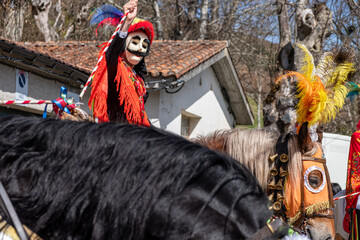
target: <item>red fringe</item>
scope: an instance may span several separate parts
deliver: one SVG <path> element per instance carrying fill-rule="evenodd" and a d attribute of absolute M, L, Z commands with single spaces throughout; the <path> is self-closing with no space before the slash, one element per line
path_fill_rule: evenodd
<path fill-rule="evenodd" d="M 118 65 L 117 70 L 117 74 L 114 81 L 116 82 L 117 90 L 119 91 L 119 95 L 120 105 L 124 105 L 124 111 L 127 119 L 130 124 L 134 124 L 146 126 L 150 126 L 145 110 L 144 112 L 143 119 L 141 113 L 142 109 L 140 105 L 139 96 L 135 88 L 134 84 L 130 78 L 133 73 L 129 72 L 129 71 L 123 63 L 121 58 L 119 57 Z M 92 82 L 92 89 L 90 98 L 88 104 L 90 108 L 93 112 L 93 116 L 98 118 L 99 122 L 105 122 L 109 121 L 107 112 L 108 110 L 107 102 L 108 92 L 108 77 L 106 60 L 104 55 L 104 59 L 99 63 Z M 103 47 L 99 55 L 99 59 L 103 54 L 103 50 L 109 44 L 103 44 Z M 145 92 L 145 89 L 142 90 Z"/>
<path fill-rule="evenodd" d="M 150 126 L 147 117 L 145 111 L 143 120 L 141 114 L 141 109 L 139 100 L 139 96 L 135 89 L 134 85 L 131 79 L 128 78 L 129 74 L 130 74 L 128 70 L 121 60 L 119 59 L 118 69 L 116 77 L 115 77 L 119 94 L 120 105 L 124 105 L 124 111 L 126 115 L 127 120 L 132 124 L 142 125 L 146 126 Z"/>
<path fill-rule="evenodd" d="M 93 116 L 98 118 L 100 122 L 104 122 L 108 121 L 107 106 L 108 85 L 107 72 L 107 67 L 105 57 L 104 55 L 104 59 L 98 64 L 98 67 L 94 75 L 92 82 L 92 89 L 90 98 L 88 104 L 89 108 L 93 110 Z M 103 49 L 100 51 L 103 52 Z M 99 53 L 99 57 L 101 56 Z"/>

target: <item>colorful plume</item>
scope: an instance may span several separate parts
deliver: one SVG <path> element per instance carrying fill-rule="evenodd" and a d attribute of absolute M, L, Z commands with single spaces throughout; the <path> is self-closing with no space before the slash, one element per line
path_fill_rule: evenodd
<path fill-rule="evenodd" d="M 98 24 L 96 30 L 96 34 L 97 36 L 97 31 L 99 27 L 101 27 L 105 24 L 116 26 L 120 23 L 120 21 L 124 15 L 122 12 L 115 7 L 110 5 L 102 5 L 101 7 L 97 8 L 91 17 L 90 24 L 93 25 Z"/>
<path fill-rule="evenodd" d="M 290 72 L 281 78 L 288 77 L 293 77 L 297 79 L 297 84 L 298 96 L 299 101 L 296 107 L 297 109 L 297 121 L 300 123 L 307 121 L 311 125 L 321 122 L 322 123 L 326 123 L 335 118 L 337 112 L 342 108 L 349 89 L 344 85 L 349 75 L 356 71 L 355 70 L 351 61 L 351 54 L 347 51 L 343 49 L 335 53 L 327 52 L 320 59 L 317 67 L 315 67 L 313 58 L 311 54 L 304 45 L 297 44 L 300 56 L 300 61 L 299 72 Z"/>

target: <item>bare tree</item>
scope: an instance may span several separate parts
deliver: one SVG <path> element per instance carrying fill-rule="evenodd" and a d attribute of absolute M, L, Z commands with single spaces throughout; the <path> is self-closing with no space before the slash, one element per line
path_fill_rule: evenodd
<path fill-rule="evenodd" d="M 320 57 L 323 51 L 323 44 L 325 39 L 329 37 L 332 30 L 332 13 L 325 3 L 314 4 L 312 8 L 306 8 L 310 5 L 308 0 L 298 0 L 296 4 L 292 4 L 293 13 L 295 13 L 294 42 L 303 44 L 312 52 L 315 57 Z M 282 81 L 282 86 L 273 85 L 264 107 L 264 122 L 266 126 L 271 126 L 281 132 L 287 132 L 290 125 L 294 123 L 295 109 L 296 102 L 294 98 L 296 91 L 294 80 L 289 78 L 287 82 Z M 292 48 L 292 43 L 290 35 L 290 28 L 287 5 L 290 4 L 287 0 L 277 0 L 276 2 L 278 11 L 277 12 L 280 29 L 280 44 L 281 48 L 278 54 L 280 64 L 282 69 L 296 71 L 300 60 L 298 56 L 296 48 Z"/>
<path fill-rule="evenodd" d="M 5 12 L 4 25 L 5 25 L 4 32 L 4 37 L 11 40 L 16 41 L 21 41 L 22 39 L 24 24 L 24 20 L 25 12 L 28 6 L 28 5 L 25 0 L 15 1 L 11 0 L 7 0 L 2 3 L 4 8 L 5 8 Z"/>
<path fill-rule="evenodd" d="M 59 37 L 55 30 L 53 28 L 49 23 L 49 13 L 52 5 L 52 1 L 50 0 L 31 0 L 31 3 L 35 10 L 36 11 L 34 15 L 35 21 L 38 28 L 40 30 L 44 37 L 46 42 L 50 41 L 54 41 L 58 39 Z"/>
<path fill-rule="evenodd" d="M 161 13 L 159 7 L 159 2 L 157 0 L 153 0 L 153 4 L 152 5 L 155 12 L 155 21 L 157 33 L 156 35 L 158 40 L 162 40 L 164 39 L 163 26 L 161 20 Z"/>
<path fill-rule="evenodd" d="M 200 33 L 199 40 L 204 40 L 206 36 L 207 32 L 207 22 L 208 16 L 207 18 L 208 6 L 208 0 L 203 0 L 202 6 L 201 9 L 201 17 L 200 22 L 201 20 L 200 26 L 200 30 L 199 28 Z"/>

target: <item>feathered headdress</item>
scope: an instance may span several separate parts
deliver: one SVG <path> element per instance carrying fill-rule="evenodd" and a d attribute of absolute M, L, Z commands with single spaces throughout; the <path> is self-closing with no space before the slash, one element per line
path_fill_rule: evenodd
<path fill-rule="evenodd" d="M 281 77 L 279 80 L 289 77 L 295 77 L 297 80 L 297 89 L 299 102 L 296 107 L 297 109 L 297 122 L 301 123 L 307 121 L 311 125 L 318 123 L 326 123 L 335 118 L 336 114 L 342 107 L 348 92 L 348 90 L 345 85 L 348 75 L 356 71 L 355 70 L 351 61 L 351 55 L 348 51 L 341 49 L 335 53 L 329 52 L 325 53 L 320 59 L 317 67 L 315 66 L 313 56 L 303 44 L 297 44 L 299 56 L 301 60 L 299 68 L 299 72 L 290 72 Z"/>
<path fill-rule="evenodd" d="M 91 16 L 90 24 L 93 25 L 97 25 L 96 31 L 95 31 L 97 36 L 97 34 L 98 28 L 103 26 L 104 24 L 108 25 L 117 26 L 120 22 L 124 15 L 122 12 L 115 7 L 110 5 L 102 5 L 101 7 L 97 8 Z M 154 32 L 152 23 L 148 21 L 139 18 L 135 18 L 132 24 L 129 28 L 128 31 L 129 33 L 138 30 L 143 30 L 147 35 L 149 39 L 151 44 L 154 38 Z"/>

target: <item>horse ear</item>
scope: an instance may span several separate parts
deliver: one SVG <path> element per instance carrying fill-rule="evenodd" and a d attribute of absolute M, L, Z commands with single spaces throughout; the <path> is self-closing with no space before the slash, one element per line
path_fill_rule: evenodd
<path fill-rule="evenodd" d="M 298 140 L 300 149 L 301 149 L 301 152 L 304 153 L 311 151 L 314 146 L 314 145 L 311 139 L 308 128 L 308 122 L 306 122 L 302 124 L 298 134 L 299 136 Z"/>
<path fill-rule="evenodd" d="M 316 131 L 318 135 L 318 141 L 321 145 L 322 144 L 323 136 L 323 129 L 322 131 L 321 127 L 318 127 L 316 130 Z"/>

